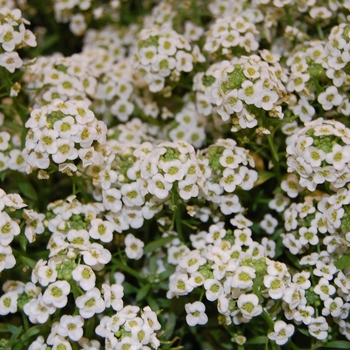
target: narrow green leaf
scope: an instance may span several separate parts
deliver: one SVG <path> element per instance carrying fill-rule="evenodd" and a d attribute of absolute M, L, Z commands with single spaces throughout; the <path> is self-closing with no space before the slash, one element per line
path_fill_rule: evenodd
<path fill-rule="evenodd" d="M 22 255 L 19 256 L 21 257 L 19 257 L 22 262 L 27 265 L 31 268 L 33 269 L 35 267 L 36 263 L 36 261 Z"/>
<path fill-rule="evenodd" d="M 131 284 L 127 282 L 124 282 L 123 284 L 124 290 L 124 294 L 129 294 L 136 293 L 140 290 Z"/>
<path fill-rule="evenodd" d="M 125 263 L 121 261 L 116 260 L 118 259 L 113 258 L 112 261 L 113 265 L 118 268 L 122 270 L 139 279 L 140 277 L 138 272 L 130 267 Z"/>
<path fill-rule="evenodd" d="M 347 268 L 350 267 L 350 255 L 343 255 L 342 257 L 335 262 L 335 266 L 339 269 L 342 270 Z"/>
<path fill-rule="evenodd" d="M 32 327 L 26 331 L 25 335 L 24 333 L 24 338 L 27 339 L 41 332 L 42 328 L 41 324 L 36 326 Z"/>
<path fill-rule="evenodd" d="M 151 287 L 151 285 L 149 284 L 145 284 L 138 292 L 136 296 L 136 302 L 138 302 L 145 298 L 149 291 Z"/>
<path fill-rule="evenodd" d="M 260 172 L 259 171 L 258 180 L 255 182 L 254 187 L 255 187 L 260 185 L 264 183 L 275 176 L 276 175 L 272 172 L 264 171 Z"/>
<path fill-rule="evenodd" d="M 267 340 L 267 337 L 265 336 L 256 336 L 248 340 L 245 344 L 250 345 L 261 344 L 265 344 Z"/>
<path fill-rule="evenodd" d="M 350 349 L 350 342 L 348 341 L 332 341 L 323 346 L 323 347 L 327 348 L 336 349 Z"/>
<path fill-rule="evenodd" d="M 18 186 L 21 193 L 26 197 L 32 200 L 37 201 L 38 197 L 37 198 L 37 193 L 36 191 L 30 182 L 26 181 L 28 182 L 18 182 Z"/>
<path fill-rule="evenodd" d="M 300 328 L 298 328 L 298 331 L 304 335 L 308 337 L 310 337 L 310 335 L 308 331 L 304 329 Z"/>
<path fill-rule="evenodd" d="M 163 246 L 168 243 L 172 241 L 175 237 L 172 235 L 167 237 L 161 238 L 152 242 L 151 242 L 145 246 L 144 251 L 145 254 L 152 252 Z"/>
<path fill-rule="evenodd" d="M 151 296 L 148 296 L 146 297 L 147 303 L 151 308 L 154 311 L 158 311 L 160 308 L 158 304 Z"/>
<path fill-rule="evenodd" d="M 169 312 L 167 322 L 165 328 L 165 330 L 161 337 L 161 340 L 168 340 L 172 337 L 174 329 L 176 324 L 177 316 L 174 312 Z"/>

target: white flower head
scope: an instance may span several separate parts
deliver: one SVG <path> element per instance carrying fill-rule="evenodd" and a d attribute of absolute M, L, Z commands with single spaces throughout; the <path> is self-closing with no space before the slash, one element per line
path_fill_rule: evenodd
<path fill-rule="evenodd" d="M 206 324 L 208 321 L 208 317 L 205 313 L 205 305 L 201 302 L 197 301 L 193 303 L 192 304 L 188 303 L 185 305 L 185 309 L 187 313 L 186 320 L 186 321 L 189 326 L 202 325 Z"/>

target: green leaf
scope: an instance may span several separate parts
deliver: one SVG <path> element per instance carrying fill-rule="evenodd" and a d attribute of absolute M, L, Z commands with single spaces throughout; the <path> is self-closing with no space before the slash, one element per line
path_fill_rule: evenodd
<path fill-rule="evenodd" d="M 42 331 L 42 325 L 35 326 L 27 330 L 25 334 L 21 336 L 21 341 L 17 343 L 13 350 L 19 350 L 23 349 L 23 346 L 28 339 Z"/>
<path fill-rule="evenodd" d="M 131 284 L 127 282 L 124 282 L 123 284 L 124 290 L 124 294 L 129 294 L 136 293 L 140 290 Z"/>
<path fill-rule="evenodd" d="M 350 255 L 343 255 L 342 257 L 335 262 L 335 266 L 339 269 L 342 270 L 347 268 L 350 267 Z"/>
<path fill-rule="evenodd" d="M 146 300 L 147 300 L 148 305 L 151 307 L 152 311 L 158 311 L 160 308 L 158 304 L 151 296 L 147 296 Z"/>
<path fill-rule="evenodd" d="M 308 331 L 304 329 L 300 328 L 298 328 L 298 331 L 304 335 L 308 337 L 310 337 L 310 335 Z"/>
<path fill-rule="evenodd" d="M 168 243 L 172 241 L 176 237 L 172 235 L 170 235 L 170 236 L 162 238 L 159 239 L 152 242 L 151 242 L 145 246 L 144 251 L 145 254 L 152 252 L 163 246 Z"/>
<path fill-rule="evenodd" d="M 26 197 L 32 200 L 37 201 L 37 199 L 38 199 L 36 190 L 34 188 L 31 183 L 27 182 L 18 182 L 18 186 L 21 193 Z"/>
<path fill-rule="evenodd" d="M 275 175 L 273 172 L 264 171 L 260 171 L 258 175 L 258 179 L 254 185 L 254 187 L 258 186 L 264 183 L 270 179 L 276 176 Z"/>
<path fill-rule="evenodd" d="M 136 296 L 136 302 L 138 302 L 145 298 L 149 291 L 151 287 L 151 285 L 149 284 L 145 284 L 145 285 L 141 287 L 141 288 L 138 292 Z"/>
<path fill-rule="evenodd" d="M 261 344 L 265 344 L 267 340 L 267 337 L 265 336 L 256 336 L 248 340 L 245 344 L 250 345 Z"/>
<path fill-rule="evenodd" d="M 36 261 L 22 255 L 19 256 L 21 257 L 19 257 L 22 262 L 27 265 L 31 268 L 33 269 L 35 267 L 36 263 Z"/>
<path fill-rule="evenodd" d="M 161 337 L 161 340 L 167 340 L 171 338 L 173 334 L 174 329 L 176 324 L 177 316 L 174 312 L 169 312 L 167 322 L 165 328 L 165 330 Z"/>
<path fill-rule="evenodd" d="M 350 349 L 350 342 L 348 341 L 332 341 L 323 346 L 324 348 L 339 349 Z"/>
<path fill-rule="evenodd" d="M 138 279 L 140 279 L 139 273 L 135 270 L 130 267 L 125 263 L 114 258 L 112 260 L 113 266 L 122 270 L 137 278 Z"/>
<path fill-rule="evenodd" d="M 42 326 L 40 325 L 32 327 L 31 328 L 27 330 L 23 337 L 26 339 L 27 339 L 41 332 L 42 328 Z"/>

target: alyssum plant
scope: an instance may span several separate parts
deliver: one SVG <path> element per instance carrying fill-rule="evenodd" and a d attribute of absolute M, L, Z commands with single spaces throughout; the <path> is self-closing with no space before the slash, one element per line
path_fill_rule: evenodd
<path fill-rule="evenodd" d="M 297 0 L 207 0 L 119 1 L 61 0 L 42 2 L 38 0 L 2 0 L 0 10 L 0 344 L 0 349 L 58 350 L 233 349 L 350 349 L 350 97 L 350 5 L 349 1 Z"/>

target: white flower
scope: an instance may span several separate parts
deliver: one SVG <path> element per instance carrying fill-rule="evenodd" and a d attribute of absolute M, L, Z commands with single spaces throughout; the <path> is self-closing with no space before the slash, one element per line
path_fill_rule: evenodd
<path fill-rule="evenodd" d="M 226 168 L 222 173 L 222 177 L 219 183 L 224 189 L 225 191 L 230 193 L 234 191 L 235 190 L 237 185 L 241 185 L 243 180 L 240 174 L 237 174 L 234 170 L 230 168 Z"/>
<path fill-rule="evenodd" d="M 158 40 L 158 53 L 170 56 L 173 56 L 176 52 L 176 40 L 172 37 L 160 37 Z"/>
<path fill-rule="evenodd" d="M 123 307 L 123 302 L 124 290 L 122 285 L 118 284 L 106 285 L 108 284 L 103 284 L 102 286 L 103 290 L 104 298 L 106 306 L 107 307 L 113 306 L 112 307 L 115 311 L 119 311 L 124 308 Z"/>
<path fill-rule="evenodd" d="M 317 99 L 320 104 L 321 104 L 323 109 L 327 111 L 332 109 L 334 105 L 335 106 L 339 106 L 342 103 L 343 99 L 341 95 L 338 93 L 338 89 L 334 86 L 329 86 L 326 90 L 326 91 L 320 94 Z"/>
<path fill-rule="evenodd" d="M 0 243 L 2 246 L 6 246 L 10 244 L 15 236 L 19 235 L 20 231 L 20 228 L 18 224 L 13 220 L 11 218 L 6 212 L 0 212 Z"/>
<path fill-rule="evenodd" d="M 14 30 L 13 26 L 7 23 L 3 23 L 1 27 L 0 36 L 0 43 L 2 43 L 2 47 L 5 51 L 10 52 L 14 51 L 16 45 L 20 44 L 22 40 L 22 36 L 20 32 L 14 31 Z"/>
<path fill-rule="evenodd" d="M 128 184 L 124 184 L 121 188 L 122 199 L 125 204 L 132 207 L 135 206 L 139 206 L 143 205 L 144 201 L 144 197 L 140 194 L 139 186 L 137 182 L 135 182 Z"/>
<path fill-rule="evenodd" d="M 253 82 L 247 80 L 242 83 L 242 87 L 238 92 L 238 98 L 242 100 L 249 105 L 255 103 L 259 97 L 260 93 L 255 86 Z"/>
<path fill-rule="evenodd" d="M 294 198 L 298 196 L 298 194 L 301 190 L 301 188 L 299 184 L 298 177 L 294 174 L 289 174 L 286 180 L 283 180 L 281 183 L 281 189 L 285 191 L 288 195 L 290 198 Z"/>
<path fill-rule="evenodd" d="M 254 186 L 254 185 L 258 178 L 258 173 L 254 170 L 246 168 L 248 167 L 242 166 L 239 170 L 239 175 L 241 176 L 242 180 L 242 181 L 239 185 L 241 188 L 247 191 L 251 190 Z"/>
<path fill-rule="evenodd" d="M 219 159 L 220 164 L 224 167 L 232 169 L 236 169 L 242 161 L 241 155 L 240 157 L 239 155 L 232 153 L 234 152 L 230 149 L 225 149 L 222 155 Z"/>
<path fill-rule="evenodd" d="M 0 244 L 0 272 L 4 270 L 5 269 L 10 269 L 15 266 L 16 262 L 14 255 L 12 254 L 12 250 L 10 246 L 4 246 Z"/>
<path fill-rule="evenodd" d="M 196 324 L 202 325 L 206 324 L 208 322 L 208 318 L 206 314 L 205 313 L 205 305 L 201 302 L 197 301 L 193 303 L 192 304 L 188 303 L 185 305 L 185 309 L 187 314 L 186 319 L 186 321 L 189 326 L 193 326 L 198 325 Z"/>
<path fill-rule="evenodd" d="M 63 315 L 60 320 L 59 327 L 58 325 L 57 332 L 58 334 L 63 337 L 67 337 L 68 336 L 71 340 L 75 341 L 79 341 L 82 337 L 83 335 L 83 331 L 84 319 L 80 316 Z"/>
<path fill-rule="evenodd" d="M 58 139 L 56 145 L 57 149 L 56 153 L 52 154 L 52 158 L 54 162 L 59 164 L 64 162 L 68 159 L 69 160 L 73 160 L 77 158 L 78 158 L 78 150 L 74 147 L 75 145 L 73 141 L 72 140 Z"/>
<path fill-rule="evenodd" d="M 88 291 L 95 287 L 95 284 L 96 278 L 95 274 L 90 266 L 88 266 L 80 264 L 72 271 L 72 276 L 75 281 L 79 283 L 80 286 L 83 290 Z"/>
<path fill-rule="evenodd" d="M 91 318 L 94 314 L 103 312 L 105 308 L 105 304 L 102 298 L 101 299 L 101 294 L 99 290 L 96 288 L 94 288 L 90 290 L 85 294 L 76 298 L 76 305 L 79 309 L 79 311 L 80 315 L 84 318 Z"/>
<path fill-rule="evenodd" d="M 43 298 L 41 293 L 37 298 L 32 299 L 30 302 L 25 304 L 23 310 L 28 317 L 29 315 L 29 320 L 33 323 L 41 323 L 41 324 L 45 323 L 48 319 L 50 314 L 53 314 L 57 308 L 52 305 L 44 303 Z"/>
<path fill-rule="evenodd" d="M 269 234 L 273 234 L 278 224 L 278 221 L 270 214 L 266 214 L 265 213 L 264 218 L 260 223 L 260 227 L 264 230 Z"/>
<path fill-rule="evenodd" d="M 302 305 L 298 306 L 297 311 L 293 314 L 293 318 L 297 321 L 300 322 L 300 321 L 304 323 L 305 325 L 309 325 L 312 321 L 313 320 L 312 316 L 315 312 L 315 310 L 314 308 L 310 306 L 309 306 Z"/>
<path fill-rule="evenodd" d="M 323 277 L 328 280 L 332 280 L 333 279 L 333 275 L 337 272 L 337 268 L 332 264 L 327 264 L 322 261 L 318 260 L 316 264 L 316 268 L 313 271 L 314 275 L 321 277 Z"/>
<path fill-rule="evenodd" d="M 325 316 L 331 315 L 334 317 L 340 317 L 342 312 L 342 308 L 344 304 L 344 300 L 339 297 L 334 298 L 336 299 L 329 298 L 323 302 L 325 307 L 322 310 L 322 315 Z"/>
<path fill-rule="evenodd" d="M 20 294 L 16 291 L 9 291 L 1 296 L 0 301 L 0 315 L 4 316 L 10 314 L 8 313 L 13 313 L 17 312 L 17 306 L 18 294 Z"/>
<path fill-rule="evenodd" d="M 312 245 L 317 245 L 319 241 L 319 239 L 317 235 L 317 228 L 312 226 L 313 227 L 306 228 L 308 227 L 301 227 L 299 230 L 300 237 L 299 240 L 302 245 L 305 245 L 309 243 Z"/>
<path fill-rule="evenodd" d="M 266 275 L 264 277 L 264 285 L 269 289 L 268 293 L 272 299 L 281 299 L 283 295 L 285 289 L 285 285 L 282 279 L 278 277 L 274 276 Z"/>
<path fill-rule="evenodd" d="M 113 238 L 113 234 L 114 228 L 112 224 L 108 221 L 103 221 L 102 219 L 96 218 L 91 220 L 91 227 L 89 231 L 89 234 L 91 238 L 98 239 L 105 243 L 111 242 Z"/>
<path fill-rule="evenodd" d="M 263 310 L 261 305 L 259 303 L 259 299 L 257 295 L 253 294 L 243 294 L 238 297 L 237 305 L 240 310 L 242 314 L 245 318 L 250 319 L 261 314 Z"/>
<path fill-rule="evenodd" d="M 204 286 L 206 290 L 206 297 L 209 301 L 213 301 L 218 299 L 221 294 L 222 296 L 223 292 L 223 287 L 221 283 L 215 279 L 208 279 L 204 282 Z"/>
<path fill-rule="evenodd" d="M 160 166 L 163 171 L 165 172 L 164 177 L 167 182 L 172 183 L 177 180 L 181 180 L 185 177 L 184 167 L 183 163 L 179 160 L 177 159 L 173 159 L 175 160 L 166 161 L 161 163 Z"/>
<path fill-rule="evenodd" d="M 141 64 L 146 66 L 153 63 L 157 60 L 157 49 L 156 47 L 152 45 L 153 46 L 145 47 L 141 48 L 139 52 L 138 52 Z"/>
<path fill-rule="evenodd" d="M 192 55 L 182 50 L 178 50 L 175 56 L 176 60 L 176 69 L 180 72 L 182 71 L 187 72 L 191 72 L 193 68 L 193 59 Z"/>
<path fill-rule="evenodd" d="M 346 164 L 350 162 L 350 146 L 341 146 L 338 144 L 334 144 L 332 148 L 332 151 L 328 153 L 325 157 L 327 163 L 332 165 L 336 170 L 341 171 L 344 169 Z"/>
<path fill-rule="evenodd" d="M 150 193 L 155 195 L 157 198 L 162 199 L 166 198 L 169 194 L 169 192 L 172 188 L 173 184 L 166 181 L 163 175 L 159 173 L 158 173 L 148 182 L 148 186 L 147 188 Z"/>
<path fill-rule="evenodd" d="M 302 271 L 299 273 L 294 274 L 293 279 L 292 277 L 293 282 L 297 284 L 297 285 L 305 290 L 310 288 L 311 287 L 311 283 L 309 280 L 310 276 L 310 272 L 306 271 Z"/>
<path fill-rule="evenodd" d="M 103 203 L 106 210 L 110 210 L 115 213 L 119 212 L 122 207 L 121 196 L 121 191 L 115 188 L 110 188 L 108 189 L 103 191 L 102 193 L 103 199 Z"/>
<path fill-rule="evenodd" d="M 62 308 L 66 305 L 68 301 L 67 297 L 70 292 L 70 284 L 66 281 L 56 281 L 48 286 L 43 295 L 43 301 L 47 304 L 51 304 L 58 308 Z"/>
<path fill-rule="evenodd" d="M 16 70 L 15 69 L 22 67 L 23 63 L 22 59 L 19 56 L 17 52 L 6 52 L 2 54 L 0 54 L 0 66 L 2 66 L 6 68 L 10 73 L 12 73 Z"/>
<path fill-rule="evenodd" d="M 329 281 L 324 278 L 321 278 L 318 283 L 314 288 L 314 292 L 320 296 L 321 300 L 325 301 L 326 300 L 330 298 L 330 296 L 334 294 L 336 290 L 334 286 L 329 284 Z"/>
<path fill-rule="evenodd" d="M 250 289 L 253 285 L 253 280 L 256 276 L 255 271 L 256 270 L 251 267 L 245 266 L 241 266 L 236 269 L 236 270 L 231 281 L 231 286 L 234 288 L 246 289 Z"/>
<path fill-rule="evenodd" d="M 167 294 L 167 298 L 171 298 L 176 295 L 177 296 L 186 295 L 191 292 L 194 288 L 194 286 L 190 284 L 190 282 L 187 274 L 185 274 L 181 273 L 181 274 L 171 276 L 169 282 L 169 291 Z"/>
<path fill-rule="evenodd" d="M 110 110 L 113 115 L 117 116 L 118 119 L 123 122 L 126 122 L 131 114 L 133 113 L 134 109 L 134 104 L 125 99 L 119 99 L 111 106 Z"/>
<path fill-rule="evenodd" d="M 42 336 L 38 336 L 36 340 L 29 345 L 28 350 L 46 350 L 47 348 L 47 346 L 44 340 L 44 337 Z"/>
<path fill-rule="evenodd" d="M 182 199 L 187 200 L 193 197 L 197 197 L 199 193 L 199 189 L 197 185 L 187 178 L 189 177 L 187 175 L 185 179 L 178 182 L 178 184 L 179 194 Z"/>
<path fill-rule="evenodd" d="M 195 250 L 194 250 L 183 256 L 182 257 L 179 262 L 179 266 L 180 266 L 185 269 L 187 269 L 187 272 L 191 274 L 198 270 L 200 266 L 206 263 L 206 259 L 200 255 L 199 251 Z"/>
<path fill-rule="evenodd" d="M 323 340 L 327 338 L 328 336 L 328 330 L 329 326 L 324 316 L 320 316 L 316 318 L 312 320 L 312 322 L 308 327 L 309 333 L 314 337 L 319 340 Z"/>
<path fill-rule="evenodd" d="M 277 345 L 283 345 L 287 343 L 288 342 L 288 338 L 292 336 L 294 332 L 295 328 L 294 325 L 290 324 L 286 324 L 284 321 L 280 320 L 275 322 L 274 327 L 274 332 L 272 332 L 268 334 L 268 338 L 275 341 Z"/>
<path fill-rule="evenodd" d="M 38 281 L 42 286 L 46 286 L 51 282 L 55 282 L 57 277 L 56 263 L 52 260 L 49 261 L 46 266 L 46 261 L 40 260 L 39 260 L 33 270 L 32 275 L 32 282 L 35 283 Z"/>
<path fill-rule="evenodd" d="M 77 134 L 79 131 L 79 126 L 75 124 L 75 119 L 71 116 L 67 116 L 62 119 L 56 121 L 53 126 L 54 130 L 55 130 L 59 133 L 59 137 L 63 138 L 64 139 L 68 139 L 73 135 Z"/>
<path fill-rule="evenodd" d="M 125 252 L 128 258 L 131 259 L 139 260 L 143 255 L 143 250 L 144 244 L 141 240 L 136 238 L 133 234 L 129 233 L 125 238 L 124 242 L 126 247 L 125 248 Z"/>

